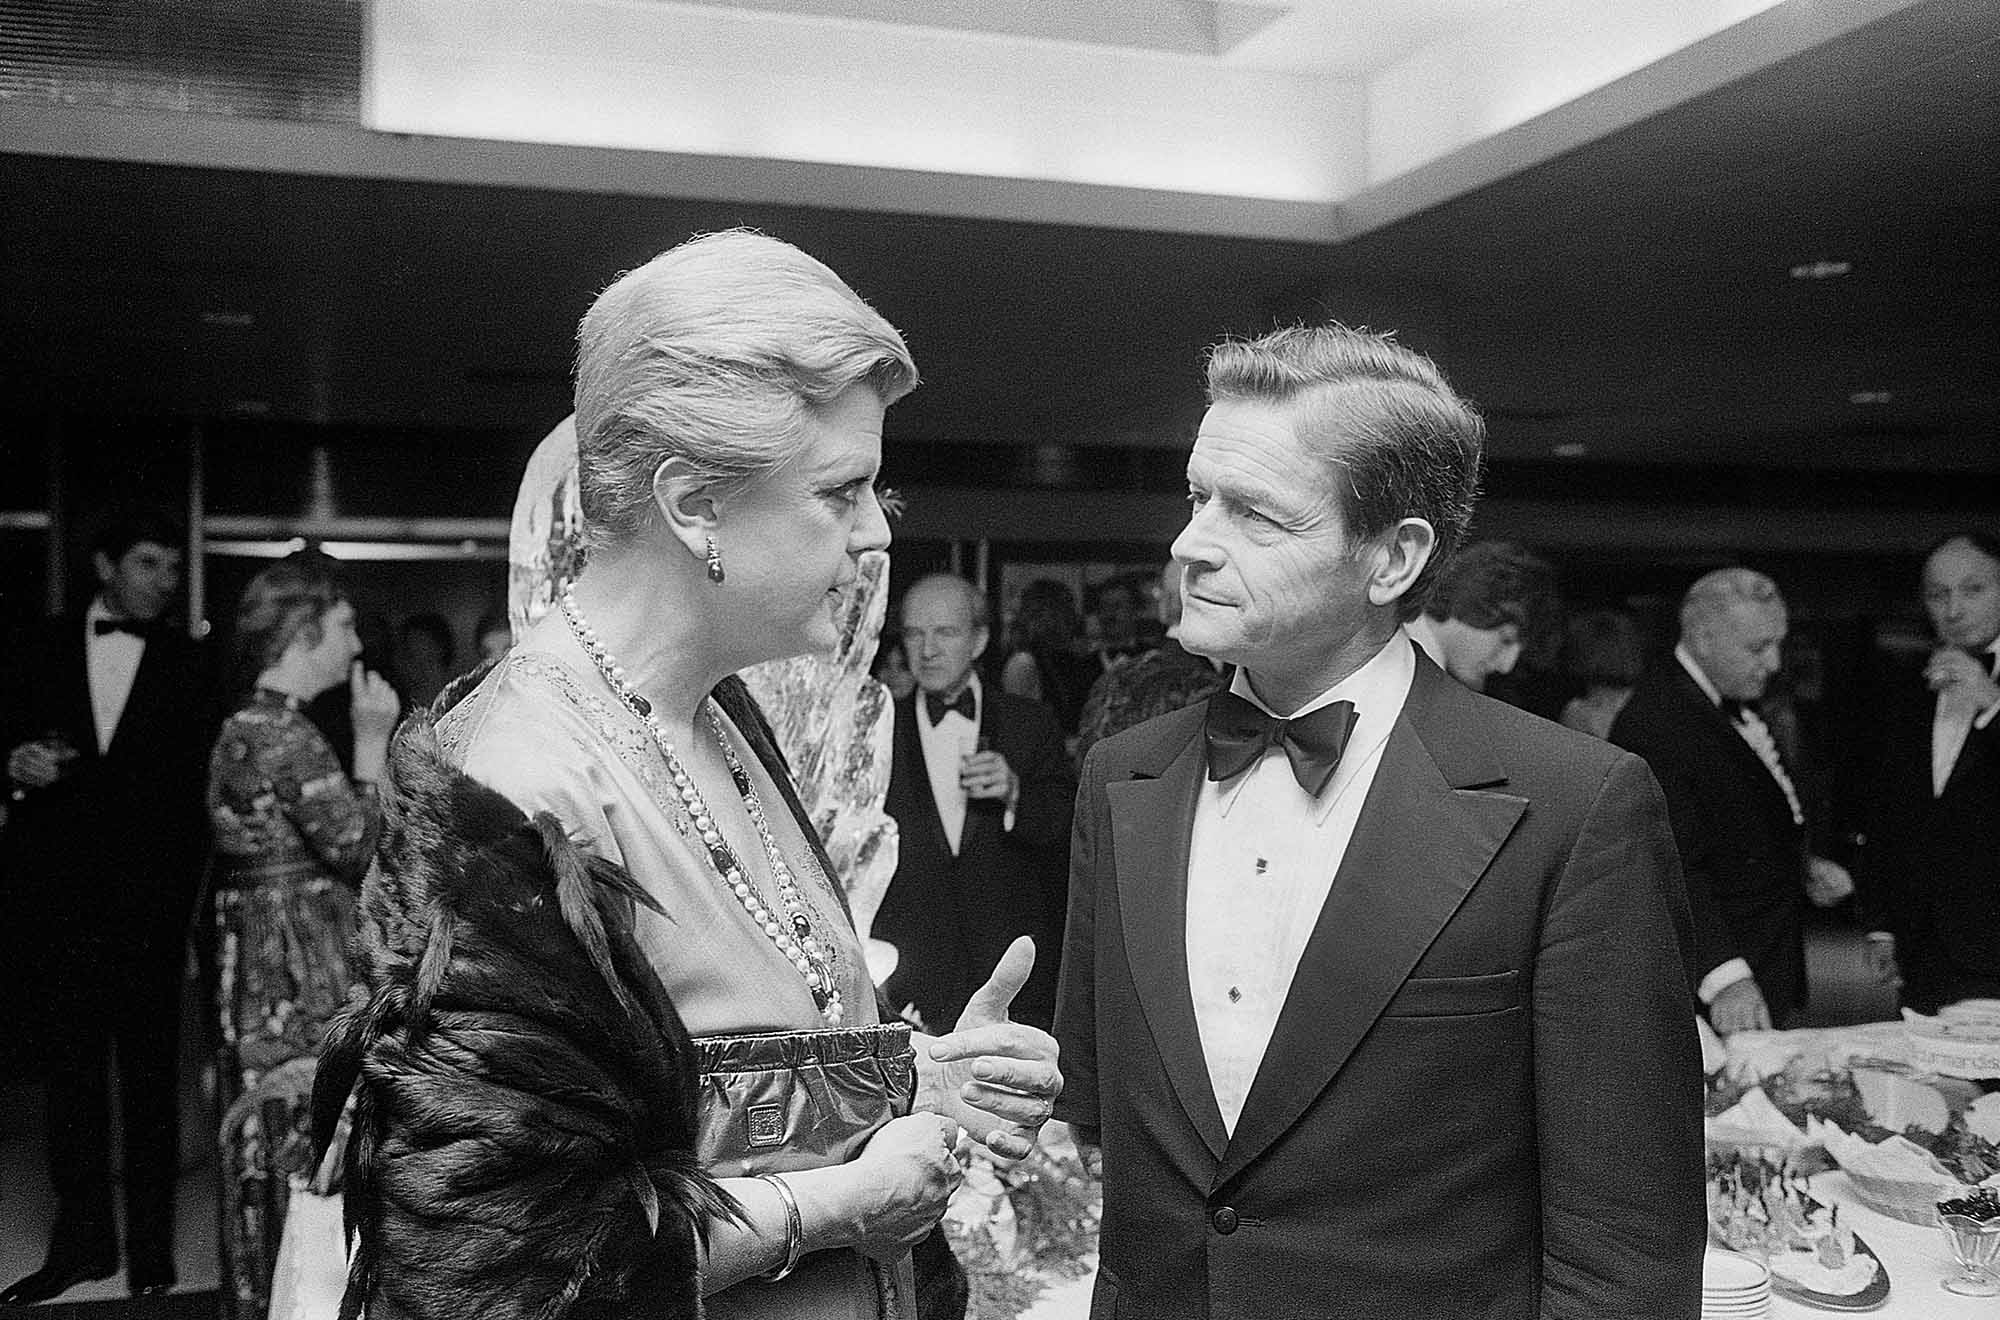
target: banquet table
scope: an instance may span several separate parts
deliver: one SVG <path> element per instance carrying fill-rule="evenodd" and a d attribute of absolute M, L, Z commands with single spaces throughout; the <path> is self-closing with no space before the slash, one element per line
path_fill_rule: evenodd
<path fill-rule="evenodd" d="M 2000 1320 L 2000 1299 L 1963 1297 L 1947 1291 L 1940 1285 L 1958 1271 L 1942 1231 L 1881 1214 L 1856 1196 L 1845 1172 L 1835 1169 L 1813 1177 L 1810 1188 L 1817 1199 L 1840 1207 L 1841 1218 L 1875 1253 L 1889 1275 L 1890 1289 L 1884 1304 L 1867 1314 L 1886 1320 Z M 1905 1048 L 1900 1024 L 1885 1022 L 1846 1027 L 1742 1034 L 1729 1040 L 1726 1053 L 1731 1063 L 1751 1066 L 1759 1074 L 1776 1071 L 1790 1058 L 1807 1055 L 1837 1059 L 1852 1057 L 1896 1061 Z M 1032 1305 L 1019 1313 L 1018 1320 L 1087 1320 L 1093 1273 L 1087 1269 L 1079 1279 L 1053 1279 Z M 1773 1292 L 1769 1313 L 1770 1320 L 1800 1320 L 1837 1313 Z M 967 1320 L 1016 1320 L 1012 1317 L 984 1316 L 974 1313 Z"/>

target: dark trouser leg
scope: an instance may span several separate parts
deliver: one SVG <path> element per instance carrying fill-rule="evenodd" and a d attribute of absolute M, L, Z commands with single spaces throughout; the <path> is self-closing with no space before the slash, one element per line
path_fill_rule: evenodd
<path fill-rule="evenodd" d="M 170 965 L 165 955 L 148 959 L 150 964 L 133 977 L 130 1002 L 122 1006 L 118 1050 L 124 1133 L 124 1195 L 127 1220 L 127 1256 L 134 1286 L 173 1282 L 173 1214 L 179 1155 L 178 1086 L 180 947 L 175 944 Z"/>
<path fill-rule="evenodd" d="M 109 1086 L 108 1077 L 111 1034 L 100 1015 L 92 1015 L 59 1028 L 51 1044 L 47 1102 L 50 1177 L 58 1202 L 58 1217 L 51 1236 L 50 1254 L 73 1251 L 116 1255 L 116 1237 L 111 1197 Z"/>

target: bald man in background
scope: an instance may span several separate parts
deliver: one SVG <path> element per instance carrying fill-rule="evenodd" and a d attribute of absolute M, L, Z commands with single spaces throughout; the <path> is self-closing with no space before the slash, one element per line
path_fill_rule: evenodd
<path fill-rule="evenodd" d="M 1789 620 L 1782 595 L 1769 576 L 1734 566 L 1713 571 L 1692 584 L 1682 602 L 1680 638 L 1670 661 L 1644 677 L 1610 729 L 1610 741 L 1644 756 L 1665 793 L 1695 925 L 1699 998 L 1718 1032 L 1793 1026 L 1807 999 L 1801 900 L 1828 907 L 1853 893 L 1853 881 L 1838 864 L 1808 854 L 1803 806 L 1791 770 L 1754 705 L 1778 669 Z"/>
<path fill-rule="evenodd" d="M 1048 708 L 981 682 L 975 667 L 990 640 L 986 599 L 974 585 L 950 574 L 933 574 L 917 581 L 903 597 L 902 642 L 919 689 L 896 704 L 892 768 L 885 809 L 899 824 L 899 861 L 870 934 L 898 948 L 898 966 L 882 988 L 895 1009 L 913 1005 L 929 1031 L 947 1030 L 1013 939 L 1025 933 L 1036 940 L 1036 967 L 1013 1004 L 1013 1018 L 1047 1030 L 1052 1022 L 1067 884 L 1067 855 L 1075 786 L 1060 727 Z"/>

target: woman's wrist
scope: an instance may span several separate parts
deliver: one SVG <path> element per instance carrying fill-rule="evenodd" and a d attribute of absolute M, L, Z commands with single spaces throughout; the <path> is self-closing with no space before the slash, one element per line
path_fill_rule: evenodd
<path fill-rule="evenodd" d="M 776 1282 L 790 1275 L 797 1267 L 803 1254 L 803 1229 L 799 1204 L 783 1175 L 775 1174 L 759 1175 L 760 1180 L 774 1188 L 779 1194 L 784 1209 L 785 1229 L 783 1258 L 777 1267 L 758 1276 L 763 1281 Z"/>

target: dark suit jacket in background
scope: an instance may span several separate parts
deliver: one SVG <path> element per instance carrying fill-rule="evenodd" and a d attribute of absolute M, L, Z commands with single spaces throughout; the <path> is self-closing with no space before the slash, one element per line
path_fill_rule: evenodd
<path fill-rule="evenodd" d="M 170 963 L 177 988 L 186 928 L 201 879 L 207 837 L 203 807 L 207 762 L 217 713 L 204 649 L 169 623 L 149 638 L 111 746 L 99 755 L 90 698 L 84 619 L 75 615 L 39 622 L 10 644 L 0 666 L 0 755 L 21 743 L 59 730 L 82 755 L 72 774 L 14 803 L 0 843 L 0 907 L 20 958 L 18 983 L 28 992 L 12 1006 L 48 1008 L 66 1030 L 79 1010 L 102 1011 L 132 990 L 119 982 L 121 969 Z"/>
<path fill-rule="evenodd" d="M 1006 830 L 1002 801 L 970 801 L 958 856 L 949 850 L 933 796 L 918 733 L 921 692 L 896 703 L 892 773 L 885 808 L 899 826 L 899 865 L 870 933 L 897 946 L 900 964 L 883 989 L 896 1009 L 914 1001 L 931 1032 L 947 1032 L 1012 940 L 1023 933 L 1036 939 L 1035 972 L 1015 1000 L 1014 1019 L 1047 1029 L 1053 1012 L 1075 781 L 1055 718 L 1045 707 L 985 685 L 983 691 L 980 743 L 1004 756 L 1021 783 L 1013 830 Z"/>
<path fill-rule="evenodd" d="M 1925 1013 L 1964 997 L 2000 997 L 2000 720 L 1970 731 L 1941 796 L 1931 792 L 1931 741 L 1936 699 L 1913 674 L 1883 703 L 1882 742 L 1873 769 L 1872 793 L 1860 879 L 1869 918 L 1896 936 L 1904 1003 Z"/>
<path fill-rule="evenodd" d="M 1671 661 L 1644 676 L 1610 730 L 1610 741 L 1644 756 L 1665 793 L 1696 931 L 1698 979 L 1734 956 L 1746 959 L 1776 1026 L 1781 1027 L 1806 1004 L 1807 991 L 1802 925 L 1807 843 L 1776 780 L 1720 708 L 1711 702 L 1679 663 Z"/>
<path fill-rule="evenodd" d="M 1163 1320 L 1490 1320 L 1690 1320 L 1698 1314 L 1705 1234 L 1700 1070 L 1689 990 L 1687 918 L 1662 798 L 1639 759 L 1465 690 L 1420 655 L 1417 674 L 1232 1136 L 1221 1122 L 1193 1012 L 1185 945 L 1188 840 L 1204 774 L 1203 703 L 1104 740 L 1085 760 L 1074 839 L 1070 910 L 1057 1027 L 1066 1086 L 1056 1116 L 1101 1130 L 1106 1196 L 1093 1316 Z"/>

